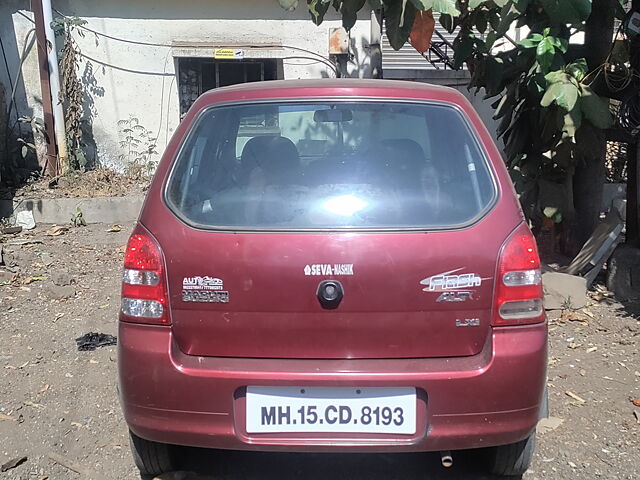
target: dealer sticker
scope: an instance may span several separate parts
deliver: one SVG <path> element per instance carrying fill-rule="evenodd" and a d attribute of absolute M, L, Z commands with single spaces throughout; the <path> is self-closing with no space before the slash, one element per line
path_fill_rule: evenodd
<path fill-rule="evenodd" d="M 304 274 L 307 276 L 326 276 L 353 275 L 353 264 L 313 264 L 304 266 Z"/>
<path fill-rule="evenodd" d="M 195 276 L 193 277 L 187 277 L 183 278 L 183 290 L 223 290 L 223 280 L 214 277 L 206 276 Z"/>
<path fill-rule="evenodd" d="M 229 292 L 224 290 L 224 284 L 222 279 L 209 276 L 194 276 L 192 277 L 184 277 L 182 284 L 182 302 L 189 302 L 218 303 L 229 303 Z"/>

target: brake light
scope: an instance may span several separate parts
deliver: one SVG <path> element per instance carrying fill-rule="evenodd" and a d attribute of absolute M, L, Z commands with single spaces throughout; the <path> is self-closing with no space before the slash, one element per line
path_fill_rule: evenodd
<path fill-rule="evenodd" d="M 121 301 L 121 320 L 129 322 L 168 325 L 170 322 L 168 310 L 168 298 L 163 254 L 157 242 L 145 228 L 138 226 L 130 237 L 125 254 Z"/>
<path fill-rule="evenodd" d="M 502 248 L 497 271 L 493 318 L 492 326 L 504 326 L 540 323 L 545 321 L 545 314 L 543 304 L 543 291 L 539 257 L 535 239 L 528 227 L 523 223 L 508 238 Z"/>

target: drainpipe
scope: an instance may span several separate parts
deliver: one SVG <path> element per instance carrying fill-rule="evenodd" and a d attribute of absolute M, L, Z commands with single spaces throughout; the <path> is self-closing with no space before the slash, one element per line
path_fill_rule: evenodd
<path fill-rule="evenodd" d="M 36 39 L 41 90 L 43 109 L 43 117 L 46 135 L 46 160 L 43 166 L 43 171 L 53 177 L 57 175 L 57 169 L 56 139 L 54 127 L 53 107 L 50 86 L 50 77 L 49 73 L 47 45 L 41 0 L 32 0 L 32 6 L 36 28 Z"/>
<path fill-rule="evenodd" d="M 59 174 L 65 173 L 68 168 L 66 133 L 63 107 L 60 98 L 60 81 L 59 68 L 55 37 L 51 24 L 53 20 L 53 14 L 51 0 L 43 0 L 43 16 L 44 20 L 46 37 L 51 47 L 48 54 L 49 62 L 51 96 L 53 101 L 53 109 L 55 133 L 58 146 L 58 153 L 60 169 Z"/>

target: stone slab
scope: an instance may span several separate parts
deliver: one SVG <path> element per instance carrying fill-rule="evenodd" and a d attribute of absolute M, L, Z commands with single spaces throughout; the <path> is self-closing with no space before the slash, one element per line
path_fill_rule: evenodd
<path fill-rule="evenodd" d="M 33 199 L 22 199 L 15 201 L 13 205 L 14 213 L 26 210 L 32 211 L 36 224 L 44 223 L 49 224 L 69 224 L 78 207 L 82 211 L 83 217 L 87 223 L 123 223 L 137 220 L 145 198 L 137 195 L 130 197 L 107 197 L 85 198 L 55 198 Z"/>
<path fill-rule="evenodd" d="M 542 278 L 544 293 L 544 302 L 546 310 L 557 310 L 565 308 L 570 308 L 575 309 L 584 307 L 587 302 L 587 282 L 585 278 L 558 272 L 547 272 L 542 274 Z"/>

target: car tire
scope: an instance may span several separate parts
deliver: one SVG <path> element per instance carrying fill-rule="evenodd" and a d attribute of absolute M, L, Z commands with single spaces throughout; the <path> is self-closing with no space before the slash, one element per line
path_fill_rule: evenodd
<path fill-rule="evenodd" d="M 489 451 L 489 469 L 492 474 L 500 476 L 521 476 L 526 472 L 530 465 L 532 460 L 535 447 L 535 432 L 524 440 L 515 443 L 491 448 Z"/>
<path fill-rule="evenodd" d="M 166 472 L 170 472 L 176 470 L 175 449 L 174 445 L 165 444 L 146 440 L 137 436 L 133 432 L 129 431 L 130 445 L 134 461 L 142 476 L 156 476 Z"/>

